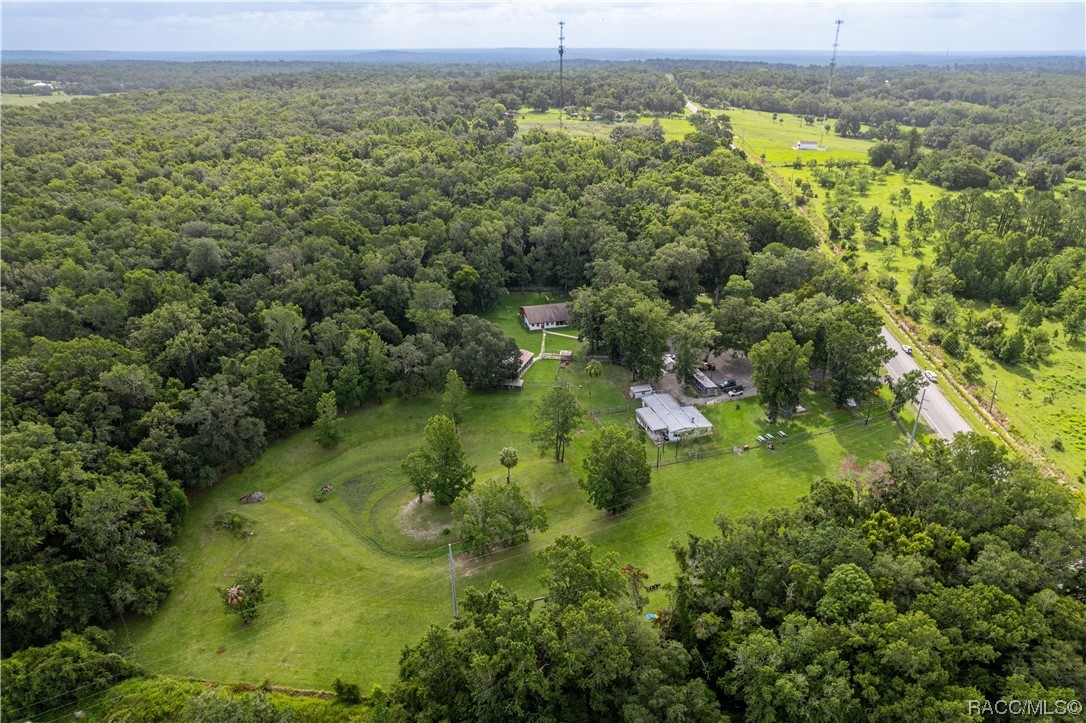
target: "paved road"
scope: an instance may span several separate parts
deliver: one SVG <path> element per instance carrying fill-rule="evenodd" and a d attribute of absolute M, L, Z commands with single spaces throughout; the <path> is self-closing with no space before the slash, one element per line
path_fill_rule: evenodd
<path fill-rule="evenodd" d="M 950 403 L 939 387 L 939 383 L 930 383 L 927 388 L 922 414 L 926 422 L 944 439 L 951 439 L 955 433 L 972 431 L 972 427 L 967 422 Z M 904 353 L 902 346 L 886 327 L 883 327 L 881 333 L 890 348 L 896 352 L 896 356 L 885 364 L 891 377 L 896 380 L 909 371 L 922 368 L 913 357 Z"/>

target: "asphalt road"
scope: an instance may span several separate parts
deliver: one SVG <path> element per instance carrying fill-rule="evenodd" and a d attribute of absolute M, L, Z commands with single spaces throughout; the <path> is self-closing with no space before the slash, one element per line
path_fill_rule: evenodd
<path fill-rule="evenodd" d="M 951 440 L 956 432 L 972 432 L 972 428 L 950 403 L 936 382 L 928 384 L 921 415 L 940 437 Z M 881 333 L 890 348 L 896 352 L 896 356 L 886 363 L 886 367 L 891 377 L 896 380 L 909 371 L 916 369 L 923 370 L 913 357 L 903 351 L 902 346 L 886 327 L 883 327 Z"/>

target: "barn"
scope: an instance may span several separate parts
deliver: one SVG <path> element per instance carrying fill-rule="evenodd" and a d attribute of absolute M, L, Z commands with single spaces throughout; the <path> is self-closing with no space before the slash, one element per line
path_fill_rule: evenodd
<path fill-rule="evenodd" d="M 570 315 L 567 304 L 563 303 L 549 304 L 519 307 L 519 316 L 525 327 L 530 330 L 542 330 L 546 328 L 563 327 L 569 325 Z"/>

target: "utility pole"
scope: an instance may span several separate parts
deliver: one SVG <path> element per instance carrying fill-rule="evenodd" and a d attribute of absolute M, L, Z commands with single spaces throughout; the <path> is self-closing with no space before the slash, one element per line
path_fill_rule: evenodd
<path fill-rule="evenodd" d="M 819 146 L 823 145 L 825 131 L 825 127 L 828 115 L 828 106 L 829 98 L 832 86 L 832 81 L 836 64 L 836 57 L 839 44 L 839 37 L 840 27 L 843 23 L 843 20 L 839 19 L 835 21 L 836 28 L 831 61 L 829 67 L 829 73 L 823 110 L 824 111 L 822 120 L 820 124 L 820 137 Z"/>
<path fill-rule="evenodd" d="M 907 454 L 909 454 L 913 445 L 917 428 L 921 413 L 926 394 L 926 385 L 922 390 L 921 398 L 918 406 L 917 413 L 914 423 L 907 450 Z"/>
<path fill-rule="evenodd" d="M 458 618 L 458 607 L 456 589 L 455 569 L 451 542 L 448 545 L 448 553 L 450 572 L 453 612 L 454 618 Z"/>
<path fill-rule="evenodd" d="M 998 378 L 994 385 L 993 390 L 990 401 L 988 407 L 988 413 L 991 414 L 993 409 L 994 401 L 996 397 L 996 393 L 998 388 Z"/>
<path fill-rule="evenodd" d="M 560 83 L 559 106 L 559 111 L 560 131 L 563 127 L 564 101 L 563 57 L 564 55 L 564 21 L 559 21 L 560 30 L 559 47 L 558 49 L 560 61 Z"/>

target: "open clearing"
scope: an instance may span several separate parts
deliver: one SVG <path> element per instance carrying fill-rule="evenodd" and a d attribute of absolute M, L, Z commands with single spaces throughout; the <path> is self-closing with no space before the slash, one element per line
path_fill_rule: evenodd
<path fill-rule="evenodd" d="M 438 532 L 450 524 L 447 511 L 425 503 L 409 508 L 413 495 L 398 467 L 401 459 L 419 444 L 426 420 L 440 408 L 437 397 L 405 400 L 390 399 L 345 418 L 343 443 L 328 451 L 320 448 L 309 429 L 271 447 L 252 468 L 230 477 L 212 489 L 195 494 L 179 544 L 184 560 L 174 591 L 154 619 L 126 620 L 116 628 L 122 640 L 133 645 L 137 659 L 153 672 L 217 680 L 327 688 L 338 675 L 367 686 L 394 680 L 401 648 L 417 641 L 430 624 L 445 624 L 452 618 L 445 544 L 454 537 Z M 458 584 L 486 586 L 496 579 L 524 596 L 541 593 L 534 553 L 561 533 L 577 534 L 647 571 L 651 582 L 667 583 L 675 568 L 668 542 L 683 539 L 687 533 L 712 534 L 714 517 L 793 504 L 816 476 L 833 474 L 846 453 L 866 462 L 904 444 L 904 438 L 883 410 L 876 409 L 869 424 L 809 393 L 803 401 L 811 412 L 773 426 L 789 435 L 771 451 L 759 447 L 755 436 L 769 430 L 756 399 L 706 405 L 705 412 L 718 428 L 717 437 L 702 444 L 660 448 L 663 465 L 653 470 L 651 485 L 629 512 L 613 518 L 592 508 L 576 481 L 596 425 L 586 418 L 563 465 L 540 456 L 529 440 L 533 405 L 559 376 L 605 424 L 632 424 L 634 403 L 623 397 L 630 380 L 628 370 L 605 364 L 605 374 L 589 384 L 580 360 L 565 368 L 545 359 L 529 370 L 524 391 L 471 394 L 461 436 L 479 480 L 506 476 L 498 461 L 500 448 L 514 445 L 521 453 L 512 478 L 547 509 L 552 527 L 527 544 L 475 561 L 458 555 Z M 216 590 L 247 566 L 265 573 L 269 599 L 257 621 L 247 630 L 223 611 Z M 237 535 L 215 524 L 216 517 L 236 511 L 251 520 L 250 534 Z M 502 301 L 504 326 L 520 303 L 532 303 L 533 295 L 511 295 Z M 263 504 L 238 505 L 237 499 L 256 490 L 269 495 Z M 314 493 L 327 482 L 335 488 L 329 499 L 318 504 Z M 664 592 L 656 592 L 649 607 L 664 605 Z M 751 451 L 737 456 L 731 448 L 751 444 Z M 651 463 L 657 461 L 657 448 L 646 443 Z"/>
<path fill-rule="evenodd" d="M 587 120 L 582 118 L 574 119 L 564 117 L 562 121 L 562 129 L 572 137 L 576 138 L 601 137 L 609 137 L 612 130 L 623 125 L 629 125 L 629 122 L 611 122 Z M 515 112 L 520 133 L 535 130 L 559 131 L 559 110 L 553 109 L 543 113 L 526 108 Z M 681 139 L 695 128 L 684 118 L 677 115 L 660 117 L 646 115 L 638 117 L 635 123 L 639 125 L 651 125 L 655 119 L 660 121 L 666 141 Z"/>
<path fill-rule="evenodd" d="M 13 94 L 0 94 L 0 105 L 5 106 L 36 106 L 44 104 L 68 102 L 77 98 L 83 98 L 96 97 L 98 96 L 78 95 L 69 95 L 61 93 L 46 96 Z"/>

